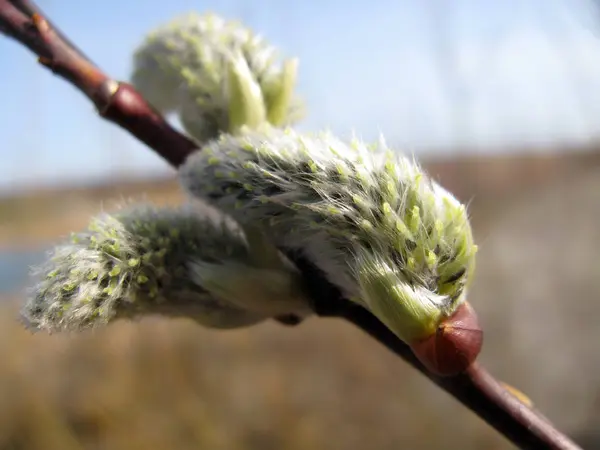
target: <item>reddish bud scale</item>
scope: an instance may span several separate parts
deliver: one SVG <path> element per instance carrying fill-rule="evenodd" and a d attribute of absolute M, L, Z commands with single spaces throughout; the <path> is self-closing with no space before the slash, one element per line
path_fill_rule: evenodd
<path fill-rule="evenodd" d="M 438 327 L 435 333 L 428 337 L 412 344 L 411 349 L 420 362 L 430 371 L 439 376 L 451 376 L 462 372 L 467 369 L 480 353 L 483 342 L 483 333 L 474 309 L 465 301 L 458 308 L 453 315 L 445 319 Z"/>

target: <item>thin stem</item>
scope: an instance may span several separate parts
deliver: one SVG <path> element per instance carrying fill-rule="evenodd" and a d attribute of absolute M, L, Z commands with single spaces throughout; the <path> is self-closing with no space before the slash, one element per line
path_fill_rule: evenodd
<path fill-rule="evenodd" d="M 578 449 L 579 447 L 557 429 L 539 412 L 526 405 L 514 396 L 483 367 L 475 362 L 465 373 L 452 377 L 438 377 L 428 372 L 416 359 L 409 348 L 399 340 L 366 310 L 360 311 L 356 308 L 343 307 L 339 315 L 358 326 L 387 347 L 475 413 L 521 449 Z"/>
<path fill-rule="evenodd" d="M 21 43 L 38 56 L 38 61 L 54 73 L 69 82 L 92 101 L 101 117 L 120 126 L 154 150 L 174 167 L 181 165 L 185 159 L 197 146 L 194 142 L 175 130 L 130 84 L 116 81 L 107 76 L 65 38 L 62 33 L 48 21 L 34 3 L 26 0 L 20 1 L 0 0 L 0 31 Z"/>
<path fill-rule="evenodd" d="M 94 104 L 102 117 L 120 126 L 154 150 L 175 168 L 181 165 L 196 146 L 192 141 L 175 130 L 157 111 L 153 109 L 131 85 L 113 80 L 103 73 L 54 26 L 44 18 L 38 7 L 32 2 L 25 0 L 0 0 L 0 31 L 24 45 L 37 55 L 41 64 L 70 83 L 88 97 Z M 290 255 L 303 273 L 311 290 L 316 314 L 323 317 L 338 317 L 349 321 L 373 337 L 473 411 L 513 443 L 523 449 L 575 450 L 580 449 L 538 412 L 524 404 L 511 394 L 486 371 L 477 364 L 472 365 L 465 373 L 454 377 L 440 378 L 429 373 L 414 356 L 411 350 L 367 310 L 342 298 L 337 290 L 323 279 L 315 268 L 301 258 Z M 279 321 L 290 324 L 296 323 L 296 318 L 283 318 Z"/>
<path fill-rule="evenodd" d="M 299 267 L 305 278 L 309 293 L 314 304 L 313 308 L 319 317 L 329 317 L 342 318 L 354 324 L 389 349 L 471 410 L 521 449 L 575 450 L 580 448 L 551 424 L 541 413 L 525 404 L 512 394 L 479 364 L 474 364 L 464 373 L 450 377 L 438 377 L 428 371 L 417 359 L 408 345 L 399 339 L 369 311 L 358 305 L 344 299 L 338 289 L 326 280 L 319 269 L 300 255 L 288 252 L 288 256 Z"/>

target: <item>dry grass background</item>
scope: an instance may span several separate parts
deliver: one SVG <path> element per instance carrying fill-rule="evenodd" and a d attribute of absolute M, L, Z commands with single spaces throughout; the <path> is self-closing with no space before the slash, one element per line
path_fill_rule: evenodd
<path fill-rule="evenodd" d="M 145 320 L 138 324 L 118 323 L 104 330 L 75 337 L 30 335 L 18 328 L 7 315 L 3 318 L 0 350 L 3 356 L 0 374 L 0 448 L 41 450 L 100 449 L 240 449 L 265 450 L 442 448 L 504 448 L 502 440 L 471 415 L 370 339 L 348 325 L 332 320 L 311 320 L 293 331 L 273 323 L 233 332 L 217 332 L 202 329 L 184 321 Z"/>
<path fill-rule="evenodd" d="M 512 448 L 485 424 L 361 332 L 338 320 L 312 319 L 293 329 L 270 323 L 242 330 L 222 332 L 202 329 L 184 320 L 147 319 L 139 323 L 121 323 L 79 336 L 28 334 L 15 321 L 14 301 L 0 315 L 0 450 L 143 449 L 317 450 L 324 449 L 503 449 Z M 542 184 L 508 204 L 506 195 L 479 196 L 472 206 L 481 250 L 471 299 L 481 315 L 486 332 L 483 360 L 499 377 L 525 391 L 548 416 L 574 435 L 585 437 L 600 429 L 600 297 L 598 247 L 600 240 L 600 171 L 592 167 L 565 175 L 552 184 Z M 79 200 L 64 203 L 63 209 L 78 212 L 67 220 L 62 213 L 44 231 L 49 239 L 84 224 L 103 198 L 133 195 L 134 189 L 125 187 L 106 196 L 77 194 Z M 153 200 L 175 202 L 179 197 L 160 184 L 143 188 Z M 55 210 L 35 208 L 32 199 L 18 203 L 29 219 Z M 2 225 L 15 231 L 7 241 L 27 234 L 11 219 Z M 595 442 L 584 448 L 600 448 Z M 480 171 L 476 179 L 486 182 Z"/>

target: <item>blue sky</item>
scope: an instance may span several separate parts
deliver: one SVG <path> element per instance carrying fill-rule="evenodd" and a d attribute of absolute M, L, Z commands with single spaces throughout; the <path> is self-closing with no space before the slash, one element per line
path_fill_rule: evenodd
<path fill-rule="evenodd" d="M 166 2 L 151 0 L 104 0 L 100 2 L 65 0 L 39 0 L 47 13 L 91 58 L 116 79 L 128 79 L 132 51 L 150 29 L 179 14 L 202 7 L 230 18 L 239 18 L 280 47 L 285 55 L 300 57 L 299 89 L 308 102 L 309 114 L 301 127 L 309 129 L 329 128 L 345 137 L 353 131 L 368 140 L 383 132 L 389 143 L 418 155 L 430 151 L 452 151 L 466 147 L 480 152 L 523 144 L 542 146 L 558 141 L 586 143 L 600 135 L 600 17 L 596 25 L 587 0 L 285 0 L 171 0 Z M 0 111 L 3 137 L 0 164 L 0 188 L 5 192 L 32 185 L 94 181 L 105 177 L 146 176 L 151 173 L 168 173 L 165 163 L 120 129 L 98 119 L 89 101 L 62 81 L 39 67 L 30 53 L 0 35 L 0 84 L 3 90 Z"/>

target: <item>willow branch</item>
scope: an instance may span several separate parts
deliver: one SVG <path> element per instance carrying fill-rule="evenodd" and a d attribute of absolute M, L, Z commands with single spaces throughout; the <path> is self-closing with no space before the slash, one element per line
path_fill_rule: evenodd
<path fill-rule="evenodd" d="M 464 373 L 451 377 L 438 377 L 427 370 L 418 360 L 407 345 L 399 339 L 369 311 L 344 299 L 338 289 L 325 279 L 319 269 L 299 255 L 291 252 L 290 257 L 300 269 L 306 280 L 310 295 L 314 303 L 314 311 L 321 317 L 333 317 L 342 318 L 354 324 L 382 344 L 463 404 L 521 449 L 533 449 L 575 450 L 580 448 L 551 424 L 541 413 L 511 393 L 479 364 L 474 364 Z"/>
<path fill-rule="evenodd" d="M 179 167 L 196 147 L 191 140 L 178 132 L 153 108 L 142 97 L 130 84 L 116 81 L 106 75 L 66 38 L 41 12 L 34 3 L 26 0 L 0 0 L 0 31 L 24 45 L 36 55 L 41 64 L 70 83 L 91 100 L 101 117 L 118 125 L 146 144 L 174 167 Z M 334 287 L 327 283 L 314 268 L 297 256 L 291 255 L 303 273 L 312 291 L 315 313 L 320 316 L 342 318 L 352 323 L 373 337 L 471 410 L 520 448 L 531 449 L 575 450 L 580 449 L 538 412 L 515 397 L 478 364 L 472 365 L 465 373 L 453 377 L 439 378 L 428 372 L 413 355 L 412 351 L 368 311 L 343 299 Z M 280 319 L 291 324 L 295 322 L 294 317 Z"/>
<path fill-rule="evenodd" d="M 153 108 L 145 100 L 130 84 L 116 81 L 105 74 L 97 67 L 80 51 L 64 37 L 62 33 L 45 18 L 33 2 L 23 1 L 0 0 L 0 32 L 18 41 L 38 56 L 38 62 L 70 83 L 91 100 L 100 116 L 122 127 L 155 151 L 173 166 L 178 167 L 196 147 L 195 143 L 177 131 Z"/>

